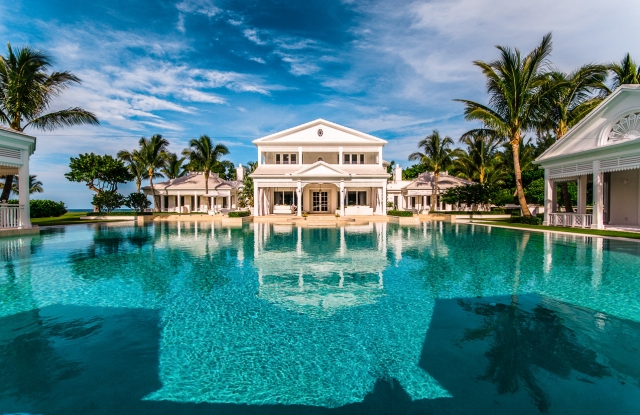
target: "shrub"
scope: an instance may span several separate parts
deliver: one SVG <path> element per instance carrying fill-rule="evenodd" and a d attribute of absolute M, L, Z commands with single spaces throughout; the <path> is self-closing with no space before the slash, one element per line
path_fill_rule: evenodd
<path fill-rule="evenodd" d="M 112 210 L 120 207 L 125 204 L 126 198 L 121 194 L 115 191 L 105 191 L 98 193 L 93 197 L 92 204 L 98 208 L 99 212 L 107 211 L 107 213 L 111 213 Z"/>
<path fill-rule="evenodd" d="M 536 217 L 513 216 L 512 216 L 510 219 L 511 224 L 512 223 L 516 223 L 532 225 L 541 225 L 542 221 L 542 218 L 536 216 Z"/>
<path fill-rule="evenodd" d="M 30 201 L 30 214 L 31 218 L 54 217 L 58 217 L 63 215 L 68 212 L 65 205 L 62 201 L 58 202 L 55 202 L 51 200 L 41 200 L 35 199 Z M 18 203 L 17 199 L 16 201 L 8 201 L 11 202 Z"/>
<path fill-rule="evenodd" d="M 413 212 L 409 211 L 391 210 L 390 209 L 387 213 L 388 216 L 407 217 L 413 217 Z"/>
<path fill-rule="evenodd" d="M 145 194 L 141 193 L 134 192 L 127 197 L 125 201 L 125 205 L 131 208 L 136 212 L 141 212 L 149 208 L 152 204 Z"/>
<path fill-rule="evenodd" d="M 153 214 L 152 212 L 146 212 L 124 211 L 120 211 L 112 212 L 114 211 L 110 212 L 91 212 L 87 213 L 87 216 L 130 216 L 147 215 L 149 216 Z"/>
<path fill-rule="evenodd" d="M 250 211 L 233 211 L 235 212 L 230 212 L 228 213 L 228 217 L 232 218 L 245 217 L 250 216 Z"/>

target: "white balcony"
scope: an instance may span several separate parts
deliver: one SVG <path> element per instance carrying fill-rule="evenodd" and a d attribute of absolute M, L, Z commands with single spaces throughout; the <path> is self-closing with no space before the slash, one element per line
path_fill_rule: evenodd
<path fill-rule="evenodd" d="M 584 228 L 590 228 L 592 223 L 592 214 L 568 213 L 549 213 L 549 226 L 575 227 Z"/>
<path fill-rule="evenodd" d="M 18 204 L 0 204 L 0 229 L 19 229 L 23 228 L 23 218 L 26 217 L 24 209 L 26 205 Z"/>

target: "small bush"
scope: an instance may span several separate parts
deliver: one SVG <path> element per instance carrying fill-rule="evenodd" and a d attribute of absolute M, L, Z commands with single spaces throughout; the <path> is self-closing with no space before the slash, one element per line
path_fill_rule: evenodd
<path fill-rule="evenodd" d="M 124 203 L 127 206 L 131 208 L 136 212 L 141 212 L 150 207 L 152 203 L 148 199 L 146 195 L 142 193 L 137 193 L 133 192 L 126 199 Z"/>
<path fill-rule="evenodd" d="M 413 212 L 409 211 L 391 210 L 390 209 L 387 213 L 388 216 L 407 217 L 413 217 Z"/>
<path fill-rule="evenodd" d="M 542 223 L 542 218 L 535 216 L 535 217 L 513 216 L 509 219 L 511 223 L 516 223 L 532 225 L 541 225 Z"/>
<path fill-rule="evenodd" d="M 233 211 L 235 212 L 230 212 L 228 213 L 228 217 L 233 218 L 243 217 L 247 217 L 250 216 L 250 211 Z"/>
<path fill-rule="evenodd" d="M 98 193 L 93 196 L 92 204 L 98 208 L 99 212 L 107 211 L 107 213 L 111 213 L 114 209 L 119 208 L 126 203 L 126 198 L 121 194 L 115 191 L 103 191 Z"/>
<path fill-rule="evenodd" d="M 51 200 L 30 200 L 30 218 L 54 217 L 58 217 L 64 215 L 67 211 L 65 204 L 62 202 L 55 202 Z M 9 200 L 8 203 L 17 204 L 20 202 L 17 200 Z"/>

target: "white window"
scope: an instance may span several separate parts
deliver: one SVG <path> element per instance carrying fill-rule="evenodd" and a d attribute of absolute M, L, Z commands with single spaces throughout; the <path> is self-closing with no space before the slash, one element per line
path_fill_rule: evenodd
<path fill-rule="evenodd" d="M 275 164 L 297 164 L 297 153 L 278 153 L 276 154 L 275 155 Z"/>
<path fill-rule="evenodd" d="M 365 155 L 363 154 L 349 153 L 345 153 L 343 156 L 343 163 L 346 164 L 365 164 Z"/>

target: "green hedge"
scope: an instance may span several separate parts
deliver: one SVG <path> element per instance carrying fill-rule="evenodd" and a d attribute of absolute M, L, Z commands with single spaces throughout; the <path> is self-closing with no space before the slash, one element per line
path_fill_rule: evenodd
<path fill-rule="evenodd" d="M 129 216 L 148 215 L 152 215 L 152 212 L 141 212 L 137 213 L 134 211 L 119 211 L 113 212 L 113 211 L 109 213 L 105 212 L 89 212 L 88 211 L 87 216 Z"/>
<path fill-rule="evenodd" d="M 388 216 L 407 217 L 413 217 L 413 212 L 409 211 L 391 210 L 390 209 L 387 213 Z"/>
<path fill-rule="evenodd" d="M 233 218 L 242 217 L 246 217 L 251 215 L 250 211 L 233 211 L 235 212 L 230 212 L 228 213 L 228 217 Z"/>
<path fill-rule="evenodd" d="M 34 199 L 30 201 L 30 218 L 54 217 L 58 217 L 63 215 L 67 213 L 67 209 L 65 205 L 62 201 L 56 202 L 49 200 Z M 19 200 L 14 199 L 6 201 L 9 204 L 19 204 Z"/>
<path fill-rule="evenodd" d="M 536 216 L 534 217 L 513 216 L 509 219 L 511 223 L 517 223 L 533 225 L 541 225 L 542 223 L 542 218 Z"/>
<path fill-rule="evenodd" d="M 502 210 L 493 210 L 491 211 L 432 211 L 429 213 L 434 214 L 445 214 L 466 215 L 502 215 L 506 213 Z"/>

